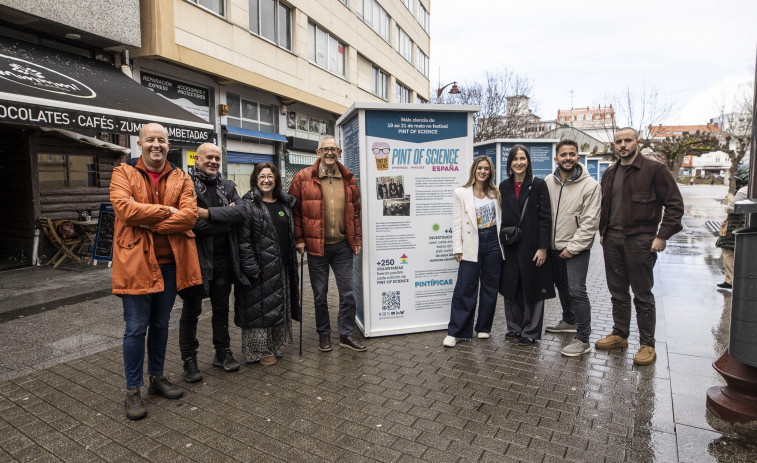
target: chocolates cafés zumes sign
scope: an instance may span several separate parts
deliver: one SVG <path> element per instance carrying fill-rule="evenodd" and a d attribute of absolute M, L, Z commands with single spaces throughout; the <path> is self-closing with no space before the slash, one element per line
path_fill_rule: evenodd
<path fill-rule="evenodd" d="M 45 92 L 50 94 L 49 98 L 21 95 L 17 95 L 21 101 L 12 101 L 0 98 L 0 122 L 51 127 L 72 130 L 92 130 L 138 136 L 140 128 L 148 121 L 155 119 L 149 115 L 93 106 L 89 103 L 98 95 L 92 88 L 77 80 L 62 73 L 22 59 L 0 54 L 0 79 Z M 208 139 L 212 132 L 208 129 L 187 127 L 164 122 L 169 134 L 169 140 L 200 143 Z M 54 94 L 66 95 L 68 101 L 56 101 Z M 80 103 L 70 102 L 72 98 L 82 101 Z"/>

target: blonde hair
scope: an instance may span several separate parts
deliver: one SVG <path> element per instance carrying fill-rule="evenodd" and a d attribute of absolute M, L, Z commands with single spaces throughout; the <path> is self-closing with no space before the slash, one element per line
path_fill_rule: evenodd
<path fill-rule="evenodd" d="M 487 197 L 494 199 L 499 203 L 501 200 L 500 193 L 494 182 L 495 169 L 493 161 L 487 155 L 482 155 L 474 159 L 470 169 L 469 179 L 462 187 L 469 187 L 474 185 L 476 179 L 475 175 L 479 163 L 486 161 L 489 165 L 490 171 L 488 180 L 484 182 L 484 191 Z"/>

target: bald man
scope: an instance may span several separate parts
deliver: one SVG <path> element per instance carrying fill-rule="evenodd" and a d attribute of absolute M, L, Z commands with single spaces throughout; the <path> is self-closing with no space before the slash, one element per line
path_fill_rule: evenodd
<path fill-rule="evenodd" d="M 189 174 L 193 181 L 197 193 L 198 219 L 193 229 L 196 236 L 197 251 L 202 272 L 202 286 L 182 294 L 183 304 L 179 327 L 179 342 L 184 368 L 184 379 L 188 382 L 197 382 L 203 379 L 197 363 L 197 351 L 199 344 L 196 335 L 198 318 L 201 313 L 203 298 L 210 297 L 212 310 L 211 320 L 215 353 L 212 364 L 228 372 L 239 370 L 240 364 L 234 359 L 230 346 L 230 338 L 228 329 L 229 309 L 229 298 L 232 282 L 239 277 L 237 234 L 234 225 L 242 221 L 244 217 L 244 208 L 236 205 L 240 198 L 233 182 L 223 178 L 219 170 L 221 165 L 221 150 L 214 144 L 206 143 L 198 146 L 195 164 L 190 170 Z"/>
<path fill-rule="evenodd" d="M 197 205 L 194 185 L 189 176 L 166 160 L 170 145 L 166 129 L 159 124 L 151 123 L 142 126 L 138 143 L 142 156 L 127 161 L 113 170 L 110 188 L 110 197 L 115 213 L 112 279 L 113 293 L 122 298 L 125 329 L 123 340 L 123 356 L 127 390 L 125 403 L 126 417 L 131 420 L 142 419 L 147 413 L 140 391 L 143 382 L 143 367 L 146 343 L 150 394 L 160 395 L 168 399 L 178 399 L 184 392 L 162 375 L 167 344 L 169 319 L 177 291 L 201 284 L 202 280 L 195 242 L 190 232 L 197 218 Z"/>

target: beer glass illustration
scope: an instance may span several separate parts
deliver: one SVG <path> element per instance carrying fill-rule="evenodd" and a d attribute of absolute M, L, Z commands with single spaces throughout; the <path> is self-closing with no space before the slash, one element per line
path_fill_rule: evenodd
<path fill-rule="evenodd" d="M 389 166 L 389 161 L 388 159 L 390 151 L 390 145 L 386 142 L 374 142 L 372 146 L 372 151 L 375 156 L 376 166 L 379 171 L 383 171 L 388 170 Z"/>

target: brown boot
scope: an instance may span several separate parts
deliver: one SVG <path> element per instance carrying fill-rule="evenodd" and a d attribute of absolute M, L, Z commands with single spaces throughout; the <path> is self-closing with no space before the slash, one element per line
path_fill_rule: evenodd
<path fill-rule="evenodd" d="M 656 359 L 656 353 L 654 348 L 650 346 L 641 345 L 634 359 L 634 364 L 642 366 L 646 366 L 652 364 Z"/>

